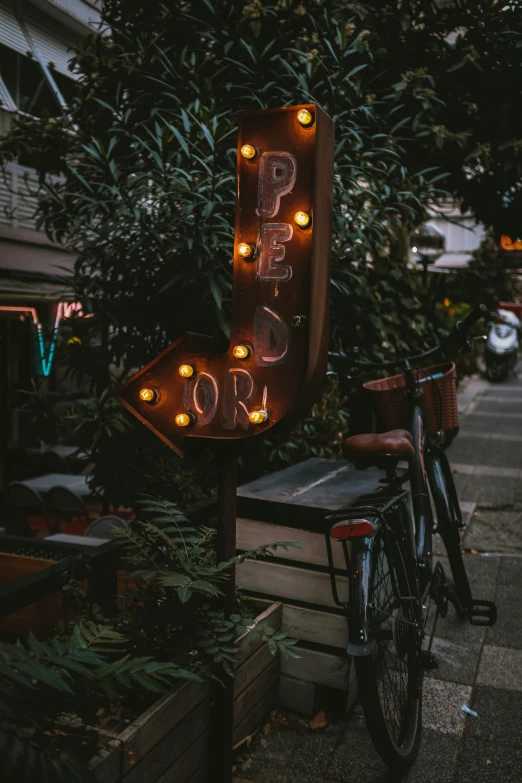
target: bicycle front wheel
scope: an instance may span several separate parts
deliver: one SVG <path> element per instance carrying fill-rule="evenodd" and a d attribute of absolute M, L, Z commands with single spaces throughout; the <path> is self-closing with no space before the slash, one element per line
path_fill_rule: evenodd
<path fill-rule="evenodd" d="M 360 600 L 369 600 L 368 618 L 370 635 L 377 642 L 377 649 L 373 654 L 354 658 L 360 697 L 369 733 L 376 750 L 385 763 L 394 771 L 403 772 L 415 761 L 420 747 L 422 723 L 421 695 L 422 677 L 420 658 L 421 636 L 419 632 L 419 603 L 416 577 L 407 566 L 410 557 L 405 540 L 389 530 L 387 536 L 382 528 L 373 539 L 367 542 L 363 568 L 367 568 L 366 575 L 359 583 L 361 591 L 365 590 L 365 596 L 353 596 L 355 606 L 361 606 Z M 370 581 L 363 587 L 367 577 Z"/>

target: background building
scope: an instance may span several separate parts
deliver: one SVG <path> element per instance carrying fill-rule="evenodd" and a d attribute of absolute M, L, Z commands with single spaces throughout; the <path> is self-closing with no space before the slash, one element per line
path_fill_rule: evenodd
<path fill-rule="evenodd" d="M 8 444 L 18 441 L 19 418 L 16 414 L 14 390 L 31 388 L 31 380 L 51 375 L 56 328 L 62 315 L 67 292 L 67 270 L 72 269 L 74 258 L 37 230 L 34 213 L 36 178 L 30 159 L 9 164 L 0 177 L 0 454 L 6 455 Z M 74 93 L 76 77 L 68 68 L 74 45 L 100 21 L 95 5 L 83 0 L 0 0 L 0 134 L 8 131 L 16 114 L 25 114 L 43 118 L 56 116 L 67 110 L 67 102 Z"/>

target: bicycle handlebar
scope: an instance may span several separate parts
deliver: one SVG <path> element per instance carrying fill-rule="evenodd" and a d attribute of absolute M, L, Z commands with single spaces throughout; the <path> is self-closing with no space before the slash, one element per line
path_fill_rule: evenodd
<path fill-rule="evenodd" d="M 421 360 L 436 352 L 442 348 L 444 343 L 460 346 L 463 349 L 470 348 L 467 338 L 467 334 L 472 327 L 482 318 L 488 315 L 488 309 L 485 304 L 481 304 L 470 312 L 466 318 L 462 321 L 457 322 L 450 333 L 443 342 L 432 347 L 420 354 L 398 358 L 390 361 L 378 362 L 361 362 L 354 359 L 346 353 L 338 352 L 329 352 L 328 357 L 333 360 L 340 360 L 344 362 L 349 362 L 351 366 L 358 368 L 375 369 L 383 369 L 400 366 L 402 364 Z"/>

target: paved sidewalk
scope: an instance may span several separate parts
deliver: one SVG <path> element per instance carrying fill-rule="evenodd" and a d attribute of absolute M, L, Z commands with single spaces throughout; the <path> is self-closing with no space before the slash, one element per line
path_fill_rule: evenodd
<path fill-rule="evenodd" d="M 485 629 L 460 622 L 451 607 L 446 620 L 439 620 L 433 645 L 440 667 L 426 678 L 424 688 L 424 731 L 420 756 L 404 782 L 409 783 L 519 783 L 522 779 L 522 410 L 522 381 L 512 377 L 504 384 L 488 384 L 477 379 L 469 383 L 460 398 L 461 433 L 448 451 L 461 500 L 471 516 L 463 541 L 467 571 L 476 598 L 496 600 L 499 615 L 496 627 Z M 373 751 L 360 707 L 356 707 L 348 720 L 329 723 L 325 728 L 313 731 L 295 721 L 255 739 L 250 757 L 237 771 L 237 783 L 392 783 L 395 779 Z M 460 709 L 464 703 L 478 713 L 478 718 L 467 715 Z"/>

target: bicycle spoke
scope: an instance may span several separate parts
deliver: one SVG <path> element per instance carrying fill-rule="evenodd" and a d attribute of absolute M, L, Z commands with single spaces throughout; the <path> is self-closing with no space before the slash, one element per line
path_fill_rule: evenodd
<path fill-rule="evenodd" d="M 372 594 L 372 615 L 374 626 L 374 633 L 379 643 L 378 666 L 378 692 L 388 729 L 396 744 L 400 744 L 404 739 L 404 734 L 407 728 L 406 722 L 409 695 L 408 686 L 408 638 L 409 628 L 415 625 L 408 612 L 404 612 L 400 600 L 394 593 L 394 582 L 390 564 L 384 549 L 384 542 L 380 540 L 380 551 L 376 552 L 376 565 L 373 573 Z M 397 649 L 397 645 L 406 644 L 406 649 Z M 396 572 L 395 584 L 401 589 Z"/>

